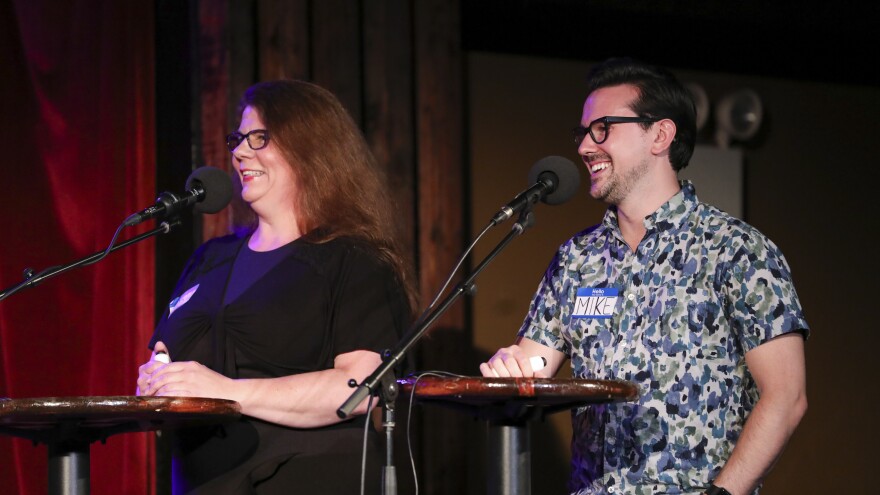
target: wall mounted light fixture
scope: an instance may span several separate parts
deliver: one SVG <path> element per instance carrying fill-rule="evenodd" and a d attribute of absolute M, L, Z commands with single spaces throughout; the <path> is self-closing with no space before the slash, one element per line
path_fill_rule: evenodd
<path fill-rule="evenodd" d="M 759 95 L 751 89 L 742 89 L 725 95 L 717 102 L 715 108 L 715 120 L 716 124 L 715 137 L 716 144 L 721 148 L 728 148 L 731 139 L 744 141 L 752 138 L 760 128 L 763 117 L 763 106 Z"/>
<path fill-rule="evenodd" d="M 695 82 L 684 84 L 691 94 L 696 108 L 696 125 L 699 133 L 709 121 L 710 113 L 714 115 L 714 129 L 708 129 L 714 133 L 714 141 L 717 147 L 724 149 L 728 148 L 732 140 L 741 141 L 746 141 L 754 137 L 760 128 L 764 116 L 762 102 L 758 94 L 750 89 L 740 89 L 726 94 L 712 105 L 704 88 Z"/>

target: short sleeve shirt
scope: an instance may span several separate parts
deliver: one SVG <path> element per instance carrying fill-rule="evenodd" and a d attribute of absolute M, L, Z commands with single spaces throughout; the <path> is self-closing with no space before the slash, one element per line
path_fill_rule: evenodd
<path fill-rule="evenodd" d="M 757 388 L 746 367 L 744 354 L 772 338 L 799 330 L 807 337 L 808 329 L 787 264 L 778 248 L 752 226 L 698 200 L 692 184 L 682 181 L 682 190 L 643 221 L 648 233 L 633 252 L 622 238 L 614 207 L 608 209 L 602 223 L 579 234 L 561 246 L 539 286 L 519 335 L 560 351 L 570 357 L 575 379 L 624 379 L 639 386 L 639 398 L 632 402 L 583 407 L 573 411 L 572 470 L 571 491 L 578 494 L 699 493 L 716 475 L 730 455 L 747 418 L 758 399 Z"/>

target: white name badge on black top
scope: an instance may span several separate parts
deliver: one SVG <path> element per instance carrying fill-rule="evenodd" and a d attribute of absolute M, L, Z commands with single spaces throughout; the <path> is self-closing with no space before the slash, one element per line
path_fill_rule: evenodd
<path fill-rule="evenodd" d="M 199 284 L 197 284 L 185 292 L 185 293 L 171 301 L 169 305 L 169 318 L 174 311 L 185 304 L 199 288 Z"/>

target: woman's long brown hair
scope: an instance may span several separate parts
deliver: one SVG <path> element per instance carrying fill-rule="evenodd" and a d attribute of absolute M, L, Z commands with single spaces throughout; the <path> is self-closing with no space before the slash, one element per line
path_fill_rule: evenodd
<path fill-rule="evenodd" d="M 312 83 L 295 80 L 280 80 L 254 84 L 244 94 L 240 103 L 240 112 L 248 105 L 257 111 L 269 132 L 271 142 L 277 147 L 293 170 L 298 184 L 297 206 L 300 230 L 305 233 L 309 241 L 319 243 L 346 236 L 362 240 L 374 249 L 382 259 L 392 267 L 404 289 L 412 311 L 416 309 L 417 298 L 410 267 L 402 253 L 386 180 L 358 127 L 339 101 L 332 93 Z"/>

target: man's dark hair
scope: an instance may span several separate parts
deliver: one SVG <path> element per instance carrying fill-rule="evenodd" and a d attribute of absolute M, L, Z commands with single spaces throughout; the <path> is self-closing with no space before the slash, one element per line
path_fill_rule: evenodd
<path fill-rule="evenodd" d="M 664 69 L 639 62 L 629 58 L 613 58 L 593 67 L 588 76 L 587 96 L 594 91 L 601 88 L 622 85 L 631 85 L 637 88 L 639 96 L 632 104 L 632 109 L 638 116 L 671 119 L 676 124 L 676 136 L 670 147 L 670 162 L 674 170 L 679 171 L 687 165 L 693 153 L 696 139 L 696 111 L 694 102 L 690 93 L 673 74 Z M 644 122 L 643 128 L 647 129 L 653 124 Z"/>

